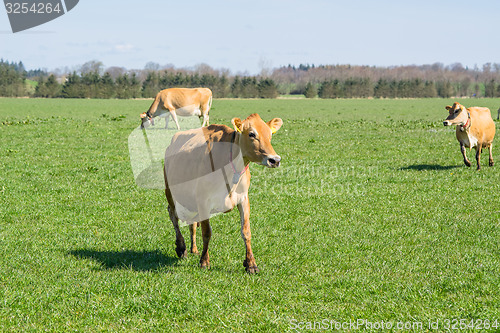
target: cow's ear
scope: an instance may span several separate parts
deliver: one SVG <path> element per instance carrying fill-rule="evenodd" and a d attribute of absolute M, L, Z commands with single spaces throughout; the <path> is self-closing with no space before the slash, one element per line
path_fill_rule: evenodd
<path fill-rule="evenodd" d="M 267 121 L 267 125 L 271 128 L 272 134 L 276 133 L 281 127 L 283 124 L 283 123 L 282 119 L 278 118 L 275 118 L 268 122 Z"/>
<path fill-rule="evenodd" d="M 233 118 L 231 121 L 232 125 L 233 123 L 234 128 L 236 131 L 241 133 L 243 129 L 243 123 L 241 119 L 239 118 Z"/>
<path fill-rule="evenodd" d="M 448 105 L 448 106 L 445 107 L 446 110 L 450 110 L 452 107 Z"/>

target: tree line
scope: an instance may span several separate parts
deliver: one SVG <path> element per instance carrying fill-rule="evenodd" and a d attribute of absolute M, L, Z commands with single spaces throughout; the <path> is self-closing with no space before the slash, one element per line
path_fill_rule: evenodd
<path fill-rule="evenodd" d="M 372 83 L 370 79 L 365 78 L 361 79 L 348 79 L 344 81 L 336 80 L 327 80 L 316 86 L 309 83 L 305 85 L 304 94 L 307 98 L 312 98 L 317 95 L 321 98 L 366 98 L 370 97 L 379 98 L 437 98 L 435 97 L 449 98 L 453 96 L 455 92 L 450 82 L 440 82 L 424 81 L 419 79 L 407 80 L 393 80 L 379 79 L 376 83 Z"/>
<path fill-rule="evenodd" d="M 435 63 L 428 65 L 393 66 L 389 67 L 338 65 L 301 65 L 297 67 L 290 65 L 274 69 L 271 76 L 280 88 L 280 93 L 301 94 L 303 93 L 313 97 L 315 90 L 321 98 L 320 91 L 326 96 L 344 96 L 332 98 L 350 98 L 353 84 L 359 88 L 358 92 L 352 97 L 365 97 L 368 89 L 370 97 L 398 98 L 427 97 L 500 97 L 500 63 L 487 63 L 480 67 L 469 68 L 457 63 L 446 66 L 440 63 Z"/>
<path fill-rule="evenodd" d="M 91 61 L 81 66 L 78 70 L 48 73 L 40 69 L 27 71 L 22 63 L 14 63 L 0 60 L 0 96 L 16 97 L 27 96 L 54 98 L 150 98 L 155 96 L 160 90 L 173 87 L 209 87 L 216 98 L 274 98 L 286 94 L 304 95 L 309 98 L 424 98 L 461 96 L 478 97 L 500 97 L 500 64 L 485 64 L 482 69 L 469 69 L 457 64 L 446 66 L 439 64 L 418 66 L 378 67 L 340 65 L 318 66 L 310 65 L 288 66 L 266 71 L 266 75 L 231 75 L 228 70 L 216 70 L 207 65 L 198 65 L 193 69 L 177 69 L 171 66 L 166 69 L 149 62 L 143 70 L 128 70 L 118 67 L 111 67 L 105 70 L 101 62 Z"/>
<path fill-rule="evenodd" d="M 47 78 L 40 78 L 34 94 L 35 97 L 59 98 L 116 98 L 120 99 L 137 98 L 152 98 L 161 90 L 168 88 L 181 87 L 191 88 L 196 87 L 206 87 L 211 89 L 215 98 L 233 97 L 238 98 L 275 98 L 279 95 L 277 85 L 269 78 L 246 77 L 242 78 L 235 77 L 230 80 L 224 76 L 217 76 L 206 74 L 201 76 L 197 74 L 189 75 L 181 73 L 171 73 L 166 71 L 162 73 L 154 72 L 149 72 L 146 78 L 142 83 L 135 73 L 124 73 L 113 79 L 107 71 L 102 76 L 95 72 L 81 74 L 73 73 L 67 76 L 64 83 L 59 84 L 55 76 L 51 75 Z"/>

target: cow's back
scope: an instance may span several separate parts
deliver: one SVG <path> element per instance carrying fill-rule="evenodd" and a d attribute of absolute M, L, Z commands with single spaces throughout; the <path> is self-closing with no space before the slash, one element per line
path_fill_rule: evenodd
<path fill-rule="evenodd" d="M 163 98 L 167 104 L 172 105 L 176 109 L 191 106 L 199 108 L 206 98 L 205 97 L 206 94 L 205 90 L 206 88 L 193 88 L 171 88 L 164 90 Z"/>
<path fill-rule="evenodd" d="M 167 149 L 165 155 L 165 168 L 169 186 L 171 186 L 191 180 L 201 176 L 205 173 L 209 172 L 206 161 L 209 156 L 207 154 L 207 139 L 202 127 L 176 133 L 172 139 L 170 144 Z"/>

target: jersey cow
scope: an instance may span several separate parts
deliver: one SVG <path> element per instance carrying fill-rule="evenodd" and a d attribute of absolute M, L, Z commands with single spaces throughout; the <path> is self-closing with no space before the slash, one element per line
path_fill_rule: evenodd
<path fill-rule="evenodd" d="M 456 137 L 460 144 L 460 148 L 463 156 L 465 165 L 471 166 L 471 162 L 467 159 L 466 148 L 470 149 L 475 148 L 476 152 L 477 170 L 480 170 L 480 157 L 482 148 L 489 148 L 489 165 L 493 166 L 494 163 L 492 155 L 492 145 L 495 133 L 495 125 L 489 109 L 484 107 L 471 107 L 467 109 L 456 101 L 452 106 L 445 106 L 449 113 L 449 115 L 443 123 L 446 126 L 456 126 Z"/>
<path fill-rule="evenodd" d="M 181 130 L 177 119 L 177 115 L 182 116 L 197 116 L 203 119 L 202 127 L 209 124 L 209 112 L 212 102 L 212 91 L 207 88 L 171 88 L 163 90 L 158 93 L 148 111 L 140 115 L 142 119 L 141 128 L 143 128 L 151 122 L 153 117 L 169 112 L 175 123 L 178 130 Z M 168 125 L 168 113 L 167 116 L 167 123 Z"/>
<path fill-rule="evenodd" d="M 250 216 L 250 206 L 248 194 L 250 183 L 250 171 L 248 167 L 251 162 L 271 168 L 279 167 L 281 158 L 276 153 L 271 144 L 271 137 L 284 123 L 277 117 L 265 123 L 258 114 L 252 114 L 246 119 L 232 118 L 233 129 L 224 125 L 215 125 L 179 132 L 174 135 L 170 145 L 166 150 L 164 172 L 169 215 L 176 232 L 176 253 L 182 259 L 187 253 L 185 242 L 179 228 L 179 220 L 190 223 L 191 253 L 198 253 L 196 243 L 196 226 L 201 224 L 203 244 L 200 266 L 206 268 L 210 267 L 208 249 L 212 232 L 209 222 L 210 214 L 229 212 L 237 205 L 241 222 L 241 233 L 246 249 L 246 256 L 243 264 L 248 273 L 255 273 L 259 271 L 254 258 L 251 246 Z"/>

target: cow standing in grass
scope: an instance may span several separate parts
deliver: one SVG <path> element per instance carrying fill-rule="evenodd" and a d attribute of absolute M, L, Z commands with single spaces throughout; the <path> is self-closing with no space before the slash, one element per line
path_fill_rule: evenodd
<path fill-rule="evenodd" d="M 143 128 L 151 123 L 153 118 L 169 112 L 166 116 L 166 123 L 165 128 L 167 127 L 169 114 L 173 119 L 178 130 L 181 130 L 177 119 L 177 115 L 182 116 L 197 116 L 203 119 L 202 127 L 209 124 L 209 112 L 212 102 L 212 91 L 207 88 L 171 88 L 160 91 L 156 96 L 154 101 L 147 112 L 141 114 L 142 123 L 141 124 L 141 128 Z"/>
<path fill-rule="evenodd" d="M 224 125 L 215 125 L 179 132 L 175 134 L 170 145 L 166 150 L 164 172 L 169 214 L 176 232 L 176 253 L 181 258 L 186 256 L 187 252 L 184 239 L 180 231 L 178 221 L 184 221 L 190 224 L 191 242 L 191 253 L 197 253 L 195 236 L 197 223 L 201 223 L 203 242 L 203 249 L 200 261 L 200 266 L 207 269 L 210 265 L 209 260 L 208 247 L 211 236 L 211 228 L 208 220 L 211 214 L 230 211 L 237 205 L 240 215 L 241 233 L 246 249 L 246 256 L 243 264 L 249 273 L 259 272 L 251 247 L 250 216 L 250 206 L 248 194 L 250 183 L 250 172 L 248 165 L 252 162 L 271 168 L 279 167 L 281 158 L 274 150 L 271 144 L 271 136 L 282 127 L 282 119 L 276 118 L 266 123 L 257 114 L 253 114 L 244 120 L 237 118 L 232 119 L 234 130 Z"/>
<path fill-rule="evenodd" d="M 476 152 L 477 170 L 480 170 L 480 157 L 482 148 L 489 148 L 489 165 L 493 166 L 494 163 L 492 155 L 492 146 L 495 133 L 495 124 L 491 116 L 490 109 L 483 107 L 472 107 L 467 109 L 456 101 L 452 106 L 445 106 L 449 113 L 449 115 L 443 123 L 446 126 L 456 125 L 456 137 L 460 144 L 460 148 L 463 156 L 465 165 L 470 167 L 472 163 L 467 159 L 466 148 L 470 149 L 475 148 Z"/>

